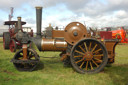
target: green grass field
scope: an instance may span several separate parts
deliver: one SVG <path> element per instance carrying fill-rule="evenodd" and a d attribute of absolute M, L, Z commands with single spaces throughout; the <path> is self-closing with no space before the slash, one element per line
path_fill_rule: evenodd
<path fill-rule="evenodd" d="M 41 57 L 41 61 L 39 65 L 35 71 L 31 72 L 21 72 L 17 71 L 13 65 L 10 61 L 13 58 L 14 54 L 15 53 L 12 53 L 8 50 L 4 50 L 3 47 L 2 39 L 0 39 L 0 85 L 127 85 L 128 83 L 128 46 L 127 44 L 119 45 L 116 48 L 116 52 L 115 63 L 113 64 L 109 67 L 105 67 L 104 71 L 101 72 L 96 74 L 80 74 L 76 72 L 71 68 L 64 67 L 62 62 L 60 61 L 59 52 L 41 52 L 37 51 L 38 53 Z M 42 58 L 44 57 L 58 57 L 56 58 Z"/>

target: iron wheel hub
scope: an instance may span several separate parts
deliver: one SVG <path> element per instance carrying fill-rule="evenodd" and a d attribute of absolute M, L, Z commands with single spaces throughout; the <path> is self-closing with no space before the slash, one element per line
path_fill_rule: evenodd
<path fill-rule="evenodd" d="M 86 52 L 84 56 L 83 57 L 84 62 L 85 61 L 88 61 L 92 60 L 93 56 L 92 52 Z"/>

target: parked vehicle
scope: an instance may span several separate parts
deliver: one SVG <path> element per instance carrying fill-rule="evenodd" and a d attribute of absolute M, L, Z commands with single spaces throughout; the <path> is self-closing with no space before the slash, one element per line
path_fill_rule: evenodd
<path fill-rule="evenodd" d="M 106 30 L 104 31 L 111 32 L 112 32 L 112 38 L 115 39 L 119 39 L 121 43 L 128 43 L 128 39 L 126 38 L 126 34 L 127 34 L 123 27 L 108 27 L 104 28 Z"/>
<path fill-rule="evenodd" d="M 41 32 L 42 13 L 42 7 L 36 7 L 36 17 L 37 33 L 36 37 L 33 37 L 29 36 L 23 32 L 18 31 L 16 35 L 17 36 L 16 39 L 19 40 L 23 40 L 21 41 L 22 45 L 22 49 L 17 52 L 16 53 L 11 61 L 12 61 L 17 70 L 22 71 L 30 71 L 34 70 L 37 66 L 40 60 L 40 59 L 36 51 L 28 47 L 28 46 L 32 41 L 37 46 L 38 50 L 43 52 L 46 51 L 60 51 L 61 53 L 60 55 L 61 59 L 64 63 L 65 64 L 70 64 L 77 72 L 82 73 L 96 73 L 102 71 L 105 66 L 109 63 L 113 63 L 115 58 L 115 48 L 118 43 L 118 39 L 103 40 L 95 38 L 90 37 L 87 32 L 86 26 L 85 26 L 79 22 L 72 22 L 67 25 L 64 30 L 53 29 L 51 26 L 47 27 L 43 36 Z M 19 18 L 18 20 L 18 29 L 19 29 L 21 25 L 21 21 Z"/>
<path fill-rule="evenodd" d="M 25 25 L 27 23 L 22 21 L 21 24 L 20 29 L 18 26 L 18 21 L 5 21 L 4 25 L 8 25 L 9 27 L 8 32 L 4 32 L 3 35 L 3 48 L 6 49 L 10 49 L 11 52 L 15 52 L 17 48 L 22 48 L 22 45 L 20 41 L 16 39 L 16 34 L 17 34 L 19 30 L 23 32 L 27 31 L 26 29 L 25 31 L 26 27 L 24 30 L 22 29 L 22 25 Z M 29 29 L 29 32 L 25 32 L 28 33 L 32 38 L 33 36 L 33 31 L 30 27 Z M 19 16 L 18 18 L 20 18 Z"/>

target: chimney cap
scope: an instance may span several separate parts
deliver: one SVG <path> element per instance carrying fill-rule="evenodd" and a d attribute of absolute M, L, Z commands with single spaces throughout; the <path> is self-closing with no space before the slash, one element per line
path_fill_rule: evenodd
<path fill-rule="evenodd" d="M 19 19 L 21 19 L 21 17 L 16 17 Z"/>
<path fill-rule="evenodd" d="M 37 9 L 41 9 L 43 7 L 41 6 L 36 6 L 35 8 Z"/>

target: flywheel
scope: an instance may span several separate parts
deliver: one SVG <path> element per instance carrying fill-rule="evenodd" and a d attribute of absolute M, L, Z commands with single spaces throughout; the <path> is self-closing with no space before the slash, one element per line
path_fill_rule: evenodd
<path fill-rule="evenodd" d="M 64 37 L 67 42 L 72 45 L 73 45 L 80 40 L 86 37 L 87 33 L 87 30 L 85 26 L 79 22 L 73 22 L 69 24 L 68 24 L 65 29 L 64 32 Z"/>

